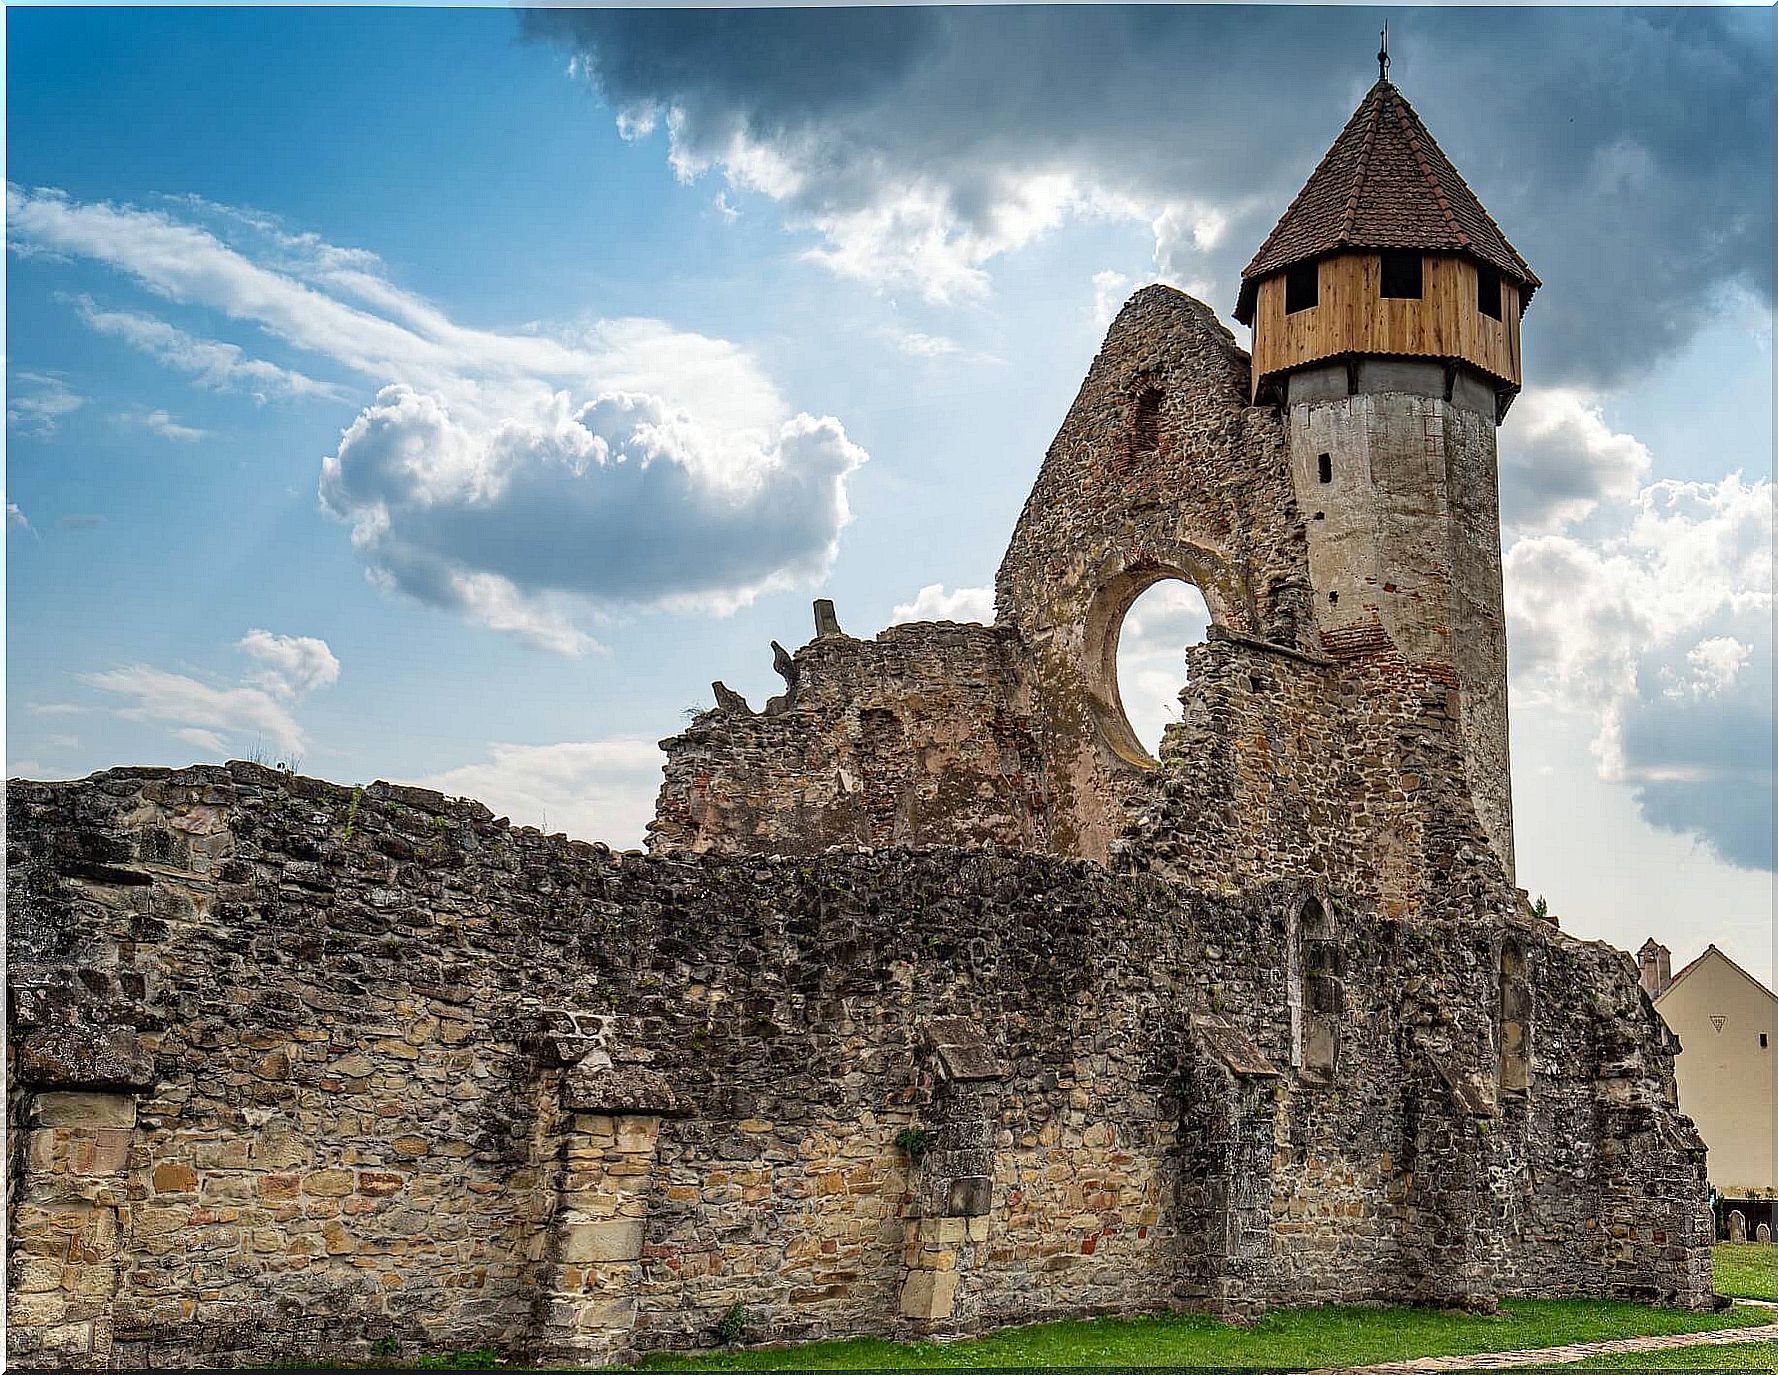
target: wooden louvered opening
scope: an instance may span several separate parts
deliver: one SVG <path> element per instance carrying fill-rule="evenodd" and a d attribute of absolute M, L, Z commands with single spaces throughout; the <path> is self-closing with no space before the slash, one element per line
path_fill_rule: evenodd
<path fill-rule="evenodd" d="M 1421 253 L 1409 251 L 1385 251 L 1380 254 L 1379 273 L 1379 290 L 1382 297 L 1392 299 L 1420 299 L 1423 294 L 1423 261 Z"/>
<path fill-rule="evenodd" d="M 1477 266 L 1477 308 L 1481 314 L 1497 321 L 1502 319 L 1502 303 L 1501 278 L 1498 271 L 1490 267 Z"/>
<path fill-rule="evenodd" d="M 1383 291 L 1381 256 L 1375 252 L 1346 252 L 1319 260 L 1316 309 L 1288 311 L 1288 271 L 1282 271 L 1258 283 L 1253 322 L 1253 375 L 1256 386 L 1266 378 L 1324 359 L 1370 355 L 1419 357 L 1462 362 L 1514 389 L 1521 383 L 1519 348 L 1520 285 L 1496 273 L 1501 315 L 1496 319 L 1478 308 L 1486 290 L 1479 282 L 1479 264 L 1464 255 L 1414 255 L 1421 266 L 1421 295 L 1417 298 L 1390 297 Z"/>
<path fill-rule="evenodd" d="M 1285 281 L 1285 310 L 1287 314 L 1295 314 L 1315 307 L 1319 300 L 1319 265 L 1316 261 L 1296 265 L 1287 270 Z"/>

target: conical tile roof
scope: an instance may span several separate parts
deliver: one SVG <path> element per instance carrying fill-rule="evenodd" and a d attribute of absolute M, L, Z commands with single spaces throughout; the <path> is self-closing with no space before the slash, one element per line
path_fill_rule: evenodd
<path fill-rule="evenodd" d="M 1466 254 L 1492 266 L 1521 285 L 1525 303 L 1540 283 L 1431 136 L 1412 106 L 1386 78 L 1375 84 L 1244 271 L 1236 319 L 1251 322 L 1258 280 L 1292 265 L 1345 248 L 1404 248 Z"/>

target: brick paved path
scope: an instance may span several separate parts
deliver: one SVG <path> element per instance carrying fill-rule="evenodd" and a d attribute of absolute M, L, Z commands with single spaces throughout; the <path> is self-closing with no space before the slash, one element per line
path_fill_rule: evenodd
<path fill-rule="evenodd" d="M 1591 1342 L 1548 1348 L 1479 1354 L 1420 1358 L 1360 1367 L 1347 1367 L 1344 1371 L 1362 1371 L 1366 1375 L 1425 1375 L 1429 1372 L 1506 1368 L 1567 1363 L 1596 1355 L 1658 1351 L 1697 1345 L 1713 1345 L 1778 1340 L 1778 1322 L 1761 1326 Z"/>

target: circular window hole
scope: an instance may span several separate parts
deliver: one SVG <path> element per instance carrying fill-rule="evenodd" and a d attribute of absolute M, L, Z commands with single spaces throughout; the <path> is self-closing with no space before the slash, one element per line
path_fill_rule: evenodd
<path fill-rule="evenodd" d="M 1211 618 L 1201 591 L 1189 582 L 1169 578 L 1152 585 L 1131 604 L 1119 629 L 1116 653 L 1117 690 L 1119 702 L 1135 738 L 1152 757 L 1158 757 L 1165 726 L 1180 719 L 1179 694 L 1186 681 L 1186 649 L 1205 640 Z"/>

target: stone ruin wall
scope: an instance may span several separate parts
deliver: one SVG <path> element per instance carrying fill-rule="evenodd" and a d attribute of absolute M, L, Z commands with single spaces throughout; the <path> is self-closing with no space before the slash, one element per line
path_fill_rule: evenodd
<path fill-rule="evenodd" d="M 1624 956 L 1573 940 L 1510 905 L 1402 921 L 1308 881 L 1219 897 L 1077 860 L 985 850 L 857 851 L 802 857 L 640 856 L 509 827 L 475 804 L 381 783 L 360 791 L 238 765 L 114 772 L 71 783 L 9 786 L 11 1231 L 8 1338 L 16 1365 L 367 1359 L 381 1337 L 408 1352 L 486 1346 L 543 1359 L 596 1361 L 639 1349 L 706 1346 L 732 1304 L 746 1306 L 749 1340 L 958 1333 L 1037 1318 L 1198 1307 L 1236 1315 L 1291 1302 L 1412 1299 L 1477 1306 L 1516 1292 L 1598 1294 L 1702 1304 L 1710 1291 L 1702 1148 L 1670 1105 L 1671 1052 Z"/>
<path fill-rule="evenodd" d="M 721 706 L 702 714 L 675 739 L 648 841 L 654 851 L 813 854 L 834 845 L 999 844 L 1027 850 L 1051 850 L 1046 772 L 1031 710 L 1029 670 L 1016 633 L 1000 628 L 951 623 L 894 626 L 867 642 L 844 635 L 823 602 L 815 640 L 778 661 L 788 689 L 758 712 L 718 683 Z"/>
<path fill-rule="evenodd" d="M 757 715 L 718 684 L 718 705 L 664 745 L 668 759 L 651 849 L 812 854 L 832 844 L 998 844 L 1139 866 L 1214 892 L 1309 875 L 1408 915 L 1457 871 L 1512 891 L 1477 823 L 1459 676 L 1430 594 L 1412 598 L 1416 635 L 1392 636 L 1378 619 L 1381 580 L 1339 566 L 1352 594 L 1342 608 L 1311 582 L 1314 524 L 1296 500 L 1290 415 L 1249 403 L 1249 359 L 1206 306 L 1164 286 L 1139 291 L 1119 315 L 1046 457 L 998 573 L 996 626 L 896 625 L 869 642 L 842 635 L 827 603 L 817 603 L 817 639 L 779 663 L 790 690 Z M 1116 683 L 1116 642 L 1124 613 L 1144 590 L 1167 577 L 1197 585 L 1213 617 L 1209 642 L 1189 650 L 1181 723 L 1168 729 L 1159 768 L 1127 726 Z M 1457 477 L 1492 489 L 1493 474 L 1462 470 Z"/>
<path fill-rule="evenodd" d="M 1125 610 L 1153 582 L 1176 577 L 1199 586 L 1219 628 L 1256 640 L 1314 645 L 1304 536 L 1290 488 L 1287 430 L 1274 408 L 1247 406 L 1248 358 L 1206 307 L 1167 287 L 1139 292 L 1120 314 L 1044 462 L 998 574 L 996 626 L 919 623 L 891 627 L 869 642 L 842 635 L 827 603 L 817 603 L 817 638 L 793 655 L 777 650 L 788 691 L 758 714 L 718 683 L 717 705 L 664 745 L 668 759 L 651 849 L 804 854 L 837 843 L 997 844 L 1105 860 L 1152 762 L 1124 725 L 1115 672 L 1116 635 Z"/>
<path fill-rule="evenodd" d="M 1408 661 L 1385 635 L 1321 619 L 1278 414 L 1245 405 L 1246 359 L 1203 306 L 1154 288 L 1125 308 L 1051 451 L 1000 572 L 998 625 L 909 625 L 855 640 L 820 603 L 814 641 L 777 659 L 787 690 L 757 711 L 729 691 L 672 742 L 647 857 L 510 827 L 475 804 L 380 783 L 357 791 L 241 765 L 9 785 L 9 1348 L 16 1364 L 193 1364 L 491 1346 L 516 1355 L 589 1363 L 648 1349 L 706 1346 L 737 1303 L 750 1340 L 963 1333 L 1036 1318 L 1193 1308 L 1237 1316 L 1287 1302 L 1405 1300 L 1478 1307 L 1518 1292 L 1709 1302 L 1709 1230 L 1701 1143 L 1672 1105 L 1672 1047 L 1625 957 L 1534 920 L 1481 830 L 1468 777 L 1458 679 L 1447 664 Z M 1123 731 L 1113 658 L 1123 610 L 1157 577 L 1193 580 L 1214 613 L 1156 765 Z"/>

